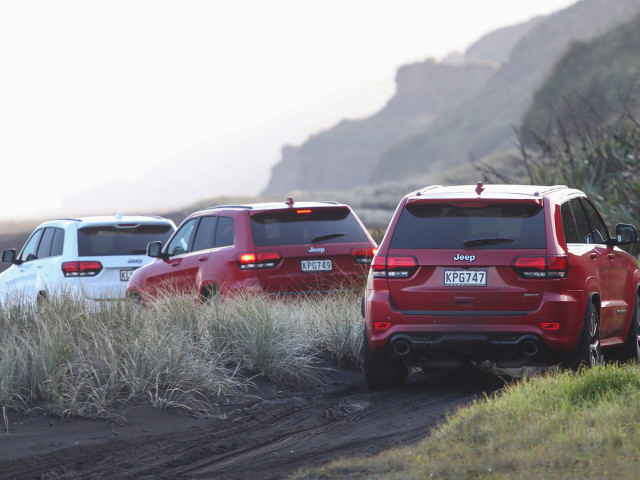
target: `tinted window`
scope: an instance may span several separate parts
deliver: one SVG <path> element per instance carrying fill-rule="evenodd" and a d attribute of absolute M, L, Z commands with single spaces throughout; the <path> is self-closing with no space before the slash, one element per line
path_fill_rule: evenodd
<path fill-rule="evenodd" d="M 201 218 L 197 230 L 192 250 L 197 251 L 214 248 L 215 230 L 218 217 L 214 216 L 206 216 Z"/>
<path fill-rule="evenodd" d="M 191 241 L 198 219 L 195 218 L 188 221 L 180 227 L 168 245 L 166 250 L 169 256 L 173 256 L 183 254 L 189 251 L 189 248 L 192 242 Z"/>
<path fill-rule="evenodd" d="M 54 235 L 51 248 L 51 256 L 59 256 L 63 254 L 64 236 L 64 230 L 60 228 L 54 228 Z"/>
<path fill-rule="evenodd" d="M 391 248 L 426 249 L 458 249 L 462 248 L 507 249 L 546 248 L 544 214 L 541 206 L 534 204 L 493 204 L 481 207 L 462 207 L 446 204 L 418 203 L 406 206 L 400 216 L 390 244 Z"/>
<path fill-rule="evenodd" d="M 571 200 L 570 202 L 575 218 L 578 231 L 578 243 L 589 243 L 591 231 L 589 225 L 586 215 L 578 198 Z"/>
<path fill-rule="evenodd" d="M 577 228 L 575 219 L 569 202 L 565 202 L 561 207 L 561 214 L 564 233 L 566 243 L 581 243 Z"/>
<path fill-rule="evenodd" d="M 589 222 L 591 235 L 589 237 L 587 243 L 604 244 L 609 237 L 608 231 L 598 212 L 590 202 L 583 198 L 581 202 L 583 205 Z"/>
<path fill-rule="evenodd" d="M 260 246 L 291 245 L 322 243 L 339 243 L 366 242 L 367 238 L 360 225 L 348 209 L 341 208 L 312 209 L 309 213 L 297 213 L 304 210 L 291 209 L 287 211 L 265 212 L 251 216 L 251 223 L 255 245 Z"/>
<path fill-rule="evenodd" d="M 43 232 L 43 229 L 39 229 L 34 232 L 25 245 L 20 255 L 20 258 L 23 262 L 33 260 L 37 258 L 37 250 L 41 236 Z"/>
<path fill-rule="evenodd" d="M 234 245 L 234 225 L 233 218 L 229 217 L 222 216 L 219 217 L 216 234 L 215 245 L 217 247 L 221 247 Z"/>
<path fill-rule="evenodd" d="M 172 232 L 171 226 L 166 224 L 157 224 L 153 225 L 140 225 L 133 227 L 119 227 L 115 225 L 92 226 L 78 229 L 78 256 L 102 256 L 125 255 L 145 255 L 147 244 L 154 241 L 166 241 Z"/>
<path fill-rule="evenodd" d="M 48 228 L 45 228 L 40 242 L 38 247 L 37 256 L 39 258 L 45 258 L 50 256 L 51 248 L 54 235 L 54 230 L 53 226 Z"/>

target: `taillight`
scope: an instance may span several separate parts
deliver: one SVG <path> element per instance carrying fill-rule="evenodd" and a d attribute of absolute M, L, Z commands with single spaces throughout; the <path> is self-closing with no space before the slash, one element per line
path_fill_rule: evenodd
<path fill-rule="evenodd" d="M 560 328 L 560 323 L 552 322 L 544 322 L 540 324 L 543 329 L 548 330 L 559 330 Z"/>
<path fill-rule="evenodd" d="M 383 257 L 375 256 L 372 263 L 373 273 L 373 277 L 378 278 L 407 278 L 414 274 L 418 267 L 418 262 L 414 257 L 404 256 L 395 256 Z"/>
<path fill-rule="evenodd" d="M 281 257 L 277 252 L 263 252 L 259 253 L 248 253 L 240 254 L 238 258 L 238 265 L 241 270 L 245 270 L 267 268 L 274 268 L 280 263 Z"/>
<path fill-rule="evenodd" d="M 63 262 L 61 265 L 62 272 L 65 277 L 92 277 L 97 275 L 103 268 L 101 263 L 97 261 L 73 261 L 69 262 Z"/>
<path fill-rule="evenodd" d="M 351 250 L 351 255 L 355 263 L 360 264 L 370 264 L 377 251 L 377 247 L 358 247 Z"/>
<path fill-rule="evenodd" d="M 521 277 L 529 279 L 551 279 L 566 278 L 568 269 L 568 258 L 565 256 L 540 256 L 536 257 L 519 257 L 515 259 L 512 265 L 514 269 Z"/>

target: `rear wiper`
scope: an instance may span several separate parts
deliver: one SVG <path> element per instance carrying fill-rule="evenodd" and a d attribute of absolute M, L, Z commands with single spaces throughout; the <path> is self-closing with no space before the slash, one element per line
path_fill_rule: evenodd
<path fill-rule="evenodd" d="M 333 234 L 328 234 L 316 237 L 312 239 L 311 243 L 317 243 L 325 241 L 336 238 L 341 237 L 345 235 L 345 233 L 331 233 Z"/>
<path fill-rule="evenodd" d="M 480 238 L 463 241 L 463 247 L 475 247 L 489 245 L 493 245 L 503 243 L 509 243 L 515 240 L 511 238 L 497 237 L 491 237 L 487 238 Z"/>

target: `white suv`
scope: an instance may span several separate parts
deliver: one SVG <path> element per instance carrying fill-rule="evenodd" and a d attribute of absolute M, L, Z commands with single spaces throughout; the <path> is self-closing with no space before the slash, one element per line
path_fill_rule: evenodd
<path fill-rule="evenodd" d="M 124 298 L 127 282 L 134 270 L 148 263 L 151 259 L 146 256 L 146 245 L 153 241 L 166 241 L 175 230 L 175 224 L 169 219 L 151 216 L 124 216 L 117 214 L 112 217 L 89 217 L 51 220 L 39 225 L 31 235 L 19 254 L 13 249 L 3 250 L 2 261 L 13 265 L 0 274 L 0 302 L 9 297 L 37 301 L 57 292 L 77 294 L 93 300 L 116 298 Z"/>

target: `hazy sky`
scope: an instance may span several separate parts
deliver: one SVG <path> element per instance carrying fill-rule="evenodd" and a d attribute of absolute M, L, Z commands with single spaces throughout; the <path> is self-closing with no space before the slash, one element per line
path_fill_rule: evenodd
<path fill-rule="evenodd" d="M 113 210 L 131 210 L 137 186 L 148 185 L 145 179 L 167 179 L 157 195 L 144 193 L 146 200 L 162 206 L 190 204 L 189 193 L 168 188 L 176 172 L 187 169 L 201 184 L 204 180 L 197 165 L 219 165 L 219 174 L 212 178 L 210 194 L 257 193 L 266 186 L 271 168 L 280 158 L 280 148 L 285 144 L 299 145 L 309 136 L 345 118 L 359 118 L 379 110 L 393 93 L 396 69 L 404 64 L 461 51 L 489 31 L 570 6 L 576 0 L 268 0 L 102 0 L 53 1 L 0 0 L 0 158 L 3 166 L 0 187 L 0 218 L 87 214 L 92 205 L 85 199 L 75 204 L 68 198 L 82 198 L 82 193 L 113 184 Z M 179 186 L 190 187 L 183 179 Z"/>

